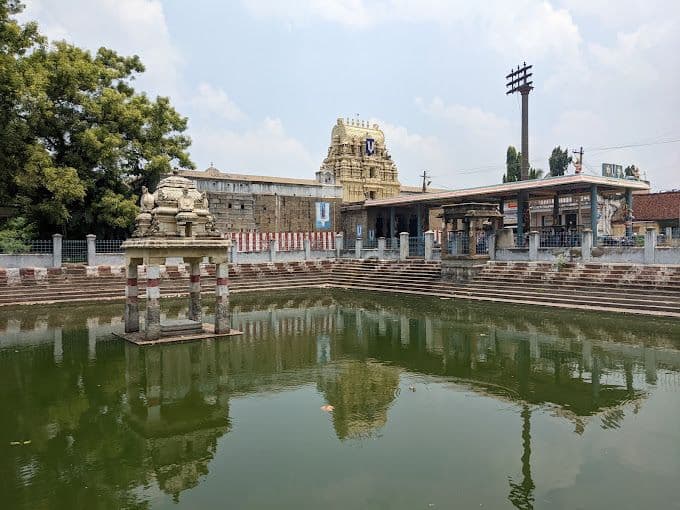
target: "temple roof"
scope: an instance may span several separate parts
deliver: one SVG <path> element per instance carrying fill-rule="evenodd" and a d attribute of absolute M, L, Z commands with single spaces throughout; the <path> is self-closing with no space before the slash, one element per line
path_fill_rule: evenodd
<path fill-rule="evenodd" d="M 373 138 L 377 144 L 384 145 L 385 140 L 383 131 L 379 128 L 378 124 L 369 125 L 368 121 L 362 121 L 351 119 L 346 119 L 338 118 L 335 126 L 333 127 L 331 135 L 331 146 L 336 139 L 343 143 L 350 143 L 353 139 L 362 140 L 366 138 Z"/>
<path fill-rule="evenodd" d="M 496 199 L 514 199 L 520 191 L 527 191 L 534 198 L 550 198 L 557 193 L 564 194 L 588 193 L 593 185 L 597 186 L 598 192 L 602 194 L 620 193 L 629 190 L 641 192 L 647 192 L 650 187 L 648 182 L 629 179 L 621 179 L 581 174 L 521 181 L 436 193 L 429 193 L 417 195 L 403 195 L 395 197 L 376 200 L 365 200 L 365 207 L 380 207 L 406 205 L 419 203 L 431 206 L 440 206 L 444 204 L 462 201 L 482 201 Z M 643 195 L 635 195 L 637 200 Z"/>
<path fill-rule="evenodd" d="M 642 221 L 669 220 L 680 220 L 680 191 L 673 191 L 671 192 L 652 193 L 644 195 L 636 195 L 633 204 L 633 215 L 635 220 Z"/>

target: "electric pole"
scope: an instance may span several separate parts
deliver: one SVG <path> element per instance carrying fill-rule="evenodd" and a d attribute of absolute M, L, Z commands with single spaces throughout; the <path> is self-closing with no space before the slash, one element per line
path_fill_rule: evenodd
<path fill-rule="evenodd" d="M 581 146 L 579 151 L 573 151 L 573 154 L 578 156 L 577 160 L 574 161 L 575 173 L 578 174 L 582 174 L 583 156 L 584 152 L 582 147 Z"/>
<path fill-rule="evenodd" d="M 522 66 L 518 66 L 517 70 L 513 70 L 505 77 L 508 81 L 506 95 L 508 95 L 516 92 L 520 92 L 522 100 L 522 125 L 521 154 L 521 175 L 520 180 L 527 180 L 529 176 L 529 154 L 528 131 L 528 99 L 529 93 L 533 88 L 533 82 L 530 78 L 534 75 L 531 71 L 533 65 L 527 65 L 525 61 Z"/>
<path fill-rule="evenodd" d="M 516 92 L 520 92 L 522 100 L 522 127 L 521 154 L 521 165 L 520 180 L 528 180 L 529 176 L 529 153 L 528 130 L 528 100 L 529 92 L 533 89 L 532 72 L 531 73 L 532 65 L 527 65 L 525 61 L 522 66 L 518 66 L 516 70 L 513 69 L 506 77 L 508 81 L 506 85 L 507 89 L 506 96 Z M 530 215 L 528 193 L 527 191 L 520 191 L 518 195 L 517 208 L 517 233 L 520 245 L 523 246 L 524 242 L 524 233 L 530 229 Z"/>
<path fill-rule="evenodd" d="M 423 171 L 422 178 L 423 179 L 422 184 L 422 192 L 425 193 L 427 192 L 427 186 L 432 183 L 428 179 L 427 170 Z"/>

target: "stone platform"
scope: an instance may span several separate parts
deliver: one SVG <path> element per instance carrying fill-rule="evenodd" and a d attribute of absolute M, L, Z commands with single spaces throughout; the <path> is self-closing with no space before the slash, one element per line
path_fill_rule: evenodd
<path fill-rule="evenodd" d="M 168 344 L 182 342 L 188 342 L 207 339 L 218 338 L 241 335 L 243 332 L 238 330 L 230 329 L 229 332 L 216 334 L 214 331 L 214 325 L 209 323 L 202 323 L 202 330 L 183 333 L 178 332 L 170 336 L 163 336 L 158 339 L 152 340 L 146 340 L 144 332 L 124 333 L 114 333 L 114 335 L 131 343 L 142 346 L 149 345 Z M 196 322 L 190 321 L 178 320 L 173 322 Z"/>

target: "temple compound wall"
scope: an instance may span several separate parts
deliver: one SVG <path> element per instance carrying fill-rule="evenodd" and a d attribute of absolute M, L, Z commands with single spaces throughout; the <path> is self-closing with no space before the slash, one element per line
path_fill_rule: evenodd
<path fill-rule="evenodd" d="M 342 187 L 334 184 L 323 184 L 310 179 L 298 179 L 223 173 L 212 166 L 204 171 L 182 171 L 181 175 L 193 181 L 199 191 L 207 193 L 210 213 L 214 216 L 217 228 L 225 232 L 239 232 L 250 231 L 269 232 L 336 231 L 339 222 Z"/>

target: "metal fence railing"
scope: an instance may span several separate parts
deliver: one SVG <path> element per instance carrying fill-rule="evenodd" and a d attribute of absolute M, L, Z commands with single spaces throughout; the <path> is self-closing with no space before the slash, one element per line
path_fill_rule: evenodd
<path fill-rule="evenodd" d="M 363 240 L 362 245 L 364 249 L 377 249 L 378 247 L 378 240 L 377 238 L 373 238 L 371 239 L 367 239 Z"/>
<path fill-rule="evenodd" d="M 356 243 L 356 238 L 350 237 L 348 237 L 343 240 L 343 251 L 352 251 L 355 249 Z"/>
<path fill-rule="evenodd" d="M 424 256 L 424 236 L 409 236 L 409 256 Z"/>
<path fill-rule="evenodd" d="M 469 237 L 467 233 L 463 231 L 452 231 L 448 233 L 448 253 L 452 255 L 462 255 L 469 254 Z"/>
<path fill-rule="evenodd" d="M 30 241 L 25 241 L 14 243 L 10 246 L 4 246 L 0 245 L 0 253 L 8 253 L 6 254 L 20 253 L 52 254 L 53 250 L 52 240 L 28 240 Z"/>
<path fill-rule="evenodd" d="M 548 228 L 543 228 L 539 230 L 539 247 L 543 248 L 562 247 L 574 247 L 581 246 L 582 236 L 580 231 L 572 230 L 567 230 L 550 227 Z"/>
<path fill-rule="evenodd" d="M 388 250 L 399 250 L 399 238 L 397 237 L 389 237 L 385 239 L 385 249 Z"/>
<path fill-rule="evenodd" d="M 631 236 L 598 236 L 598 245 L 603 246 L 637 247 L 644 247 L 645 243 L 645 239 L 644 235 L 637 235 L 635 234 Z"/>
<path fill-rule="evenodd" d="M 53 251 L 53 243 L 51 239 L 49 240 L 33 240 L 29 242 L 30 246 L 30 252 L 33 253 L 51 254 Z"/>
<path fill-rule="evenodd" d="M 62 240 L 62 261 L 69 263 L 81 263 L 87 261 L 87 240 Z"/>
<path fill-rule="evenodd" d="M 524 248 L 528 247 L 528 239 L 529 235 L 526 233 L 521 236 L 520 236 L 516 233 L 513 234 L 514 242 L 514 246 L 518 248 Z"/>
<path fill-rule="evenodd" d="M 113 240 L 95 239 L 95 248 L 97 253 L 122 253 L 124 250 L 120 247 L 125 240 Z"/>

